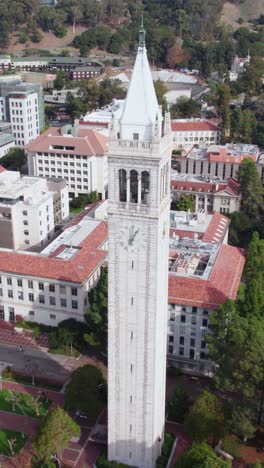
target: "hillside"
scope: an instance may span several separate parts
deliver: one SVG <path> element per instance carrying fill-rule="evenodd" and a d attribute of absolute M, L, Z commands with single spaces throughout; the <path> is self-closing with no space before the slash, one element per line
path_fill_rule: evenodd
<path fill-rule="evenodd" d="M 238 21 L 241 17 L 244 21 L 243 27 L 247 23 L 254 19 L 258 18 L 259 16 L 264 14 L 264 0 L 245 0 L 241 3 L 237 3 L 225 2 L 221 14 L 221 22 L 232 27 L 234 29 L 236 29 L 242 25 Z"/>

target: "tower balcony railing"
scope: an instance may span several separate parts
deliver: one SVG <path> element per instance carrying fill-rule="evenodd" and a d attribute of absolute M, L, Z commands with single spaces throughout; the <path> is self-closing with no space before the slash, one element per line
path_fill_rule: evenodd
<path fill-rule="evenodd" d="M 124 155 L 126 154 L 130 155 L 132 153 L 138 153 L 141 155 L 155 156 L 156 157 L 160 155 L 167 149 L 169 150 L 171 146 L 171 138 L 170 134 L 161 137 L 158 141 L 152 141 L 146 142 L 138 140 L 109 139 L 109 154 L 120 154 Z"/>

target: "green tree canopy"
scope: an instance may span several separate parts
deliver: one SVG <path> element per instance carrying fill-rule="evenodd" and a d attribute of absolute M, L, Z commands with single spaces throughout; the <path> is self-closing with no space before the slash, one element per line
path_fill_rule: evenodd
<path fill-rule="evenodd" d="M 106 351 L 107 343 L 107 323 L 108 301 L 108 272 L 107 268 L 104 268 L 101 273 L 101 276 L 97 284 L 89 293 L 89 298 L 90 306 L 87 310 L 85 314 L 85 318 L 89 329 L 89 332 L 84 335 L 85 340 L 91 345 L 100 347 L 102 350 Z"/>
<path fill-rule="evenodd" d="M 174 466 L 174 468 L 231 468 L 231 462 L 223 460 L 215 454 L 214 450 L 208 445 L 204 443 L 200 444 L 195 444 L 192 448 L 185 450 L 183 454 L 179 459 Z"/>
<path fill-rule="evenodd" d="M 262 219 L 263 213 L 264 192 L 263 185 L 255 164 L 250 158 L 246 158 L 239 166 L 238 176 L 238 180 L 240 184 L 240 191 L 242 196 L 241 203 L 241 212 L 249 216 L 255 223 L 259 223 Z"/>
<path fill-rule="evenodd" d="M 20 148 L 16 147 L 17 148 L 11 148 L 7 153 L 7 154 L 0 159 L 0 164 L 5 168 L 9 170 L 13 170 L 20 171 L 25 164 L 27 160 L 27 156 L 24 150 Z"/>
<path fill-rule="evenodd" d="M 206 391 L 204 391 L 195 401 L 185 419 L 184 426 L 187 433 L 193 438 L 195 442 L 205 442 L 209 437 L 213 437 L 215 439 L 220 439 L 224 434 L 226 430 L 226 419 L 225 408 L 222 402 L 214 395 Z"/>
<path fill-rule="evenodd" d="M 194 212 L 195 208 L 195 203 L 194 196 L 191 194 L 181 194 L 178 199 L 174 202 L 172 204 L 172 208 L 177 211 L 186 211 L 190 210 L 190 212 Z"/>
<path fill-rule="evenodd" d="M 104 401 L 106 393 L 106 383 L 100 369 L 91 365 L 86 365 L 79 368 L 73 372 L 67 385 L 65 391 L 65 404 L 68 410 L 77 410 L 85 412 L 91 417 L 96 417 L 104 405 Z"/>
<path fill-rule="evenodd" d="M 48 463 L 51 462 L 52 456 L 55 452 L 60 456 L 63 449 L 67 446 L 68 442 L 71 437 L 80 435 L 80 428 L 62 408 L 57 408 L 47 413 L 47 414 L 43 419 L 34 439 L 33 446 L 34 451 L 40 462 Z"/>

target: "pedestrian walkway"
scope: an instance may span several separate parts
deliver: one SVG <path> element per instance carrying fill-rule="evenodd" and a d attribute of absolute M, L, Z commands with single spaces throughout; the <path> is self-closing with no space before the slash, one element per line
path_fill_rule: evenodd
<path fill-rule="evenodd" d="M 39 387 L 35 387 L 18 383 L 6 381 L 2 381 L 2 384 L 3 388 L 20 393 L 26 393 L 30 394 L 34 396 L 38 396 L 42 394 L 44 392 L 48 399 L 55 403 L 56 403 L 57 406 L 63 406 L 64 404 L 64 396 L 62 393 L 51 390 L 45 389 Z"/>
<path fill-rule="evenodd" d="M 33 337 L 32 331 L 28 330 L 21 329 L 21 332 L 17 332 L 12 324 L 8 324 L 8 328 L 5 324 L 8 322 L 0 322 L 0 343 L 17 346 L 18 347 L 41 348 L 48 349 L 48 334 L 41 334 L 37 343 Z"/>
<path fill-rule="evenodd" d="M 30 435 L 34 435 L 40 423 L 40 420 L 27 416 L 20 415 L 8 412 L 2 411 L 0 409 L 0 426 L 1 428 L 13 430 L 19 432 L 24 432 Z"/>
<path fill-rule="evenodd" d="M 176 423 L 166 421 L 166 432 L 169 432 L 173 434 L 177 437 L 177 442 L 171 460 L 169 468 L 173 468 L 176 462 L 180 457 L 184 451 L 188 448 L 192 446 L 192 441 L 190 437 L 185 433 L 182 425 Z"/>

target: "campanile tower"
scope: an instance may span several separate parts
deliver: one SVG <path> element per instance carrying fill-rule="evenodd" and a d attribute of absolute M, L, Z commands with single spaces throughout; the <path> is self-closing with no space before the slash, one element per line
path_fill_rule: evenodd
<path fill-rule="evenodd" d="M 170 190 L 171 129 L 170 118 L 168 112 L 163 119 L 157 100 L 145 48 L 145 32 L 142 25 L 139 35 L 139 46 L 132 76 L 123 112 L 119 122 L 112 118 L 109 142 L 109 301 L 108 348 L 108 459 L 141 468 L 153 468 L 162 446 L 164 432 L 165 414 L 166 343 L 167 333 L 168 281 L 168 257 Z"/>

